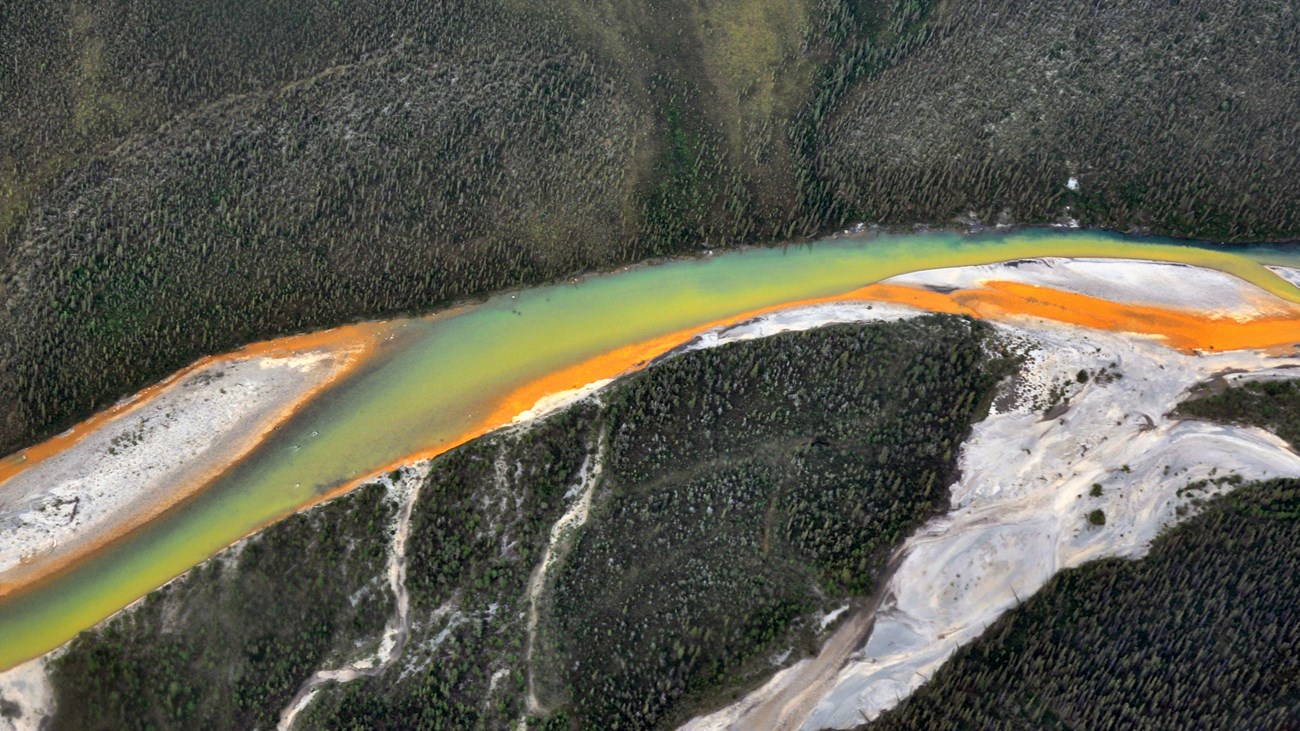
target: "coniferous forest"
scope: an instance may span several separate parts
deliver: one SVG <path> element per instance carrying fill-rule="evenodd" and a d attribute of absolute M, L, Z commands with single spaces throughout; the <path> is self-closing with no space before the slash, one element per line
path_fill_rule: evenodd
<path fill-rule="evenodd" d="M 1197 728 L 1282 729 L 1300 727 L 1300 584 L 1295 565 L 1300 544 L 1300 481 L 1278 480 L 1242 487 L 1205 505 L 1197 515 L 1157 539 L 1148 556 L 1138 561 L 1108 560 L 1061 573 L 1022 606 L 1004 616 L 977 641 L 965 647 L 920 690 L 866 729 L 1065 729 L 1090 728 L 1175 729 Z M 1267 428 L 1300 447 L 1291 417 L 1300 405 L 1300 383 L 1294 380 L 1266 380 L 1205 389 L 1179 406 L 1178 414 Z"/>
<path fill-rule="evenodd" d="M 811 236 L 853 223 L 954 225 L 1058 222 L 1234 241 L 1293 238 L 1300 234 L 1299 65 L 1300 10 L 1285 0 L 1163 3 L 885 0 L 669 0 L 657 3 L 476 0 L 461 2 L 91 2 L 11 0 L 0 12 L 0 453 L 30 444 L 199 357 L 270 336 L 364 318 L 432 308 L 497 290 L 655 257 Z"/>
<path fill-rule="evenodd" d="M 1158 539 L 1148 556 L 1138 561 L 1107 560 L 1064 572 L 943 666 L 930 682 L 866 729 L 1153 729 L 1221 728 L 1266 730 L 1295 728 L 1300 725 L 1300 585 L 1295 573 L 1296 547 L 1300 541 L 1300 483 L 1290 480 L 1246 486 L 1211 502 L 1201 513 Z"/>
<path fill-rule="evenodd" d="M 844 603 L 856 603 L 872 590 L 893 545 L 928 516 L 944 509 L 958 444 L 987 407 L 995 385 L 1013 366 L 982 323 L 937 316 L 897 324 L 838 326 L 678 355 L 534 426 L 477 440 L 435 459 L 412 515 L 406 583 L 411 603 L 411 635 L 395 663 L 381 674 L 323 688 L 298 722 L 298 728 L 503 729 L 525 714 L 549 729 L 663 729 L 760 681 L 775 668 L 816 652 L 820 617 Z M 269 727 L 315 669 L 338 666 L 374 645 L 394 607 L 385 569 L 395 508 L 377 484 L 266 529 L 153 594 L 141 605 L 78 637 L 52 665 L 58 709 L 53 728 L 84 729 Z M 588 519 L 556 544 L 530 625 L 529 583 L 556 523 L 593 467 L 599 461 Z"/>
<path fill-rule="evenodd" d="M 1300 3 L 1294 0 L 284 0 L 3 0 L 0 4 L 0 457 L 37 443 L 201 358 L 269 338 L 365 320 L 435 312 L 511 290 L 631 265 L 748 246 L 784 246 L 844 232 L 1083 228 L 1223 244 L 1274 243 L 1287 261 L 1300 237 Z M 950 315 L 839 325 L 669 353 L 549 416 L 506 427 L 257 531 L 1 682 L 48 679 L 53 699 L 0 695 L 0 730 L 49 713 L 40 729 L 272 729 L 294 712 L 296 729 L 662 730 L 727 706 L 823 648 L 843 628 L 861 653 L 907 537 L 947 511 L 967 438 L 996 402 L 1033 408 L 1001 423 L 1039 435 L 1009 449 L 1033 465 L 1012 478 L 1057 487 L 1113 445 L 1109 425 L 1054 475 L 1059 436 L 1095 389 L 1161 379 L 1167 353 L 1141 338 L 1103 369 L 1087 365 L 1079 340 L 1009 309 L 998 325 Z M 1216 472 L 1176 493 L 1226 492 L 1160 505 L 1178 518 L 1139 560 L 1105 559 L 1057 573 L 864 730 L 1300 729 L 1300 481 Z M 1298 474 L 1300 381 L 1284 378 L 1292 353 L 1273 348 L 1243 377 L 1231 368 L 1183 393 L 1171 413 L 1114 413 L 1116 432 L 1168 428 L 1167 417 L 1262 429 L 1243 443 L 1268 453 L 1257 475 Z M 1214 328 L 1228 309 L 1188 293 L 1081 276 L 1072 294 L 1139 306 L 1175 303 Z M 22 562 L 67 547 L 5 542 L 12 525 L 55 525 L 33 494 L 0 494 L 0 543 Z M 1108 502 L 1120 484 L 1079 489 L 1078 527 L 1104 539 L 1132 524 Z M 1298 310 L 1241 287 L 1241 310 L 1279 321 Z M 79 493 L 50 502 L 76 527 Z M 915 295 L 953 294 L 938 275 Z M 1213 372 L 1213 350 L 1181 374 Z M 1102 464 L 1138 484 L 1146 471 Z"/>

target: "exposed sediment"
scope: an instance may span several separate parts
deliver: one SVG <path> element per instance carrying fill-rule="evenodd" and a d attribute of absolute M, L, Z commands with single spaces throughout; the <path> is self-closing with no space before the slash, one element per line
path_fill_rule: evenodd
<path fill-rule="evenodd" d="M 999 322 L 1008 336 L 1030 345 L 1031 355 L 1014 396 L 1003 400 L 962 449 L 960 482 L 953 486 L 953 512 L 930 523 L 907 542 L 878 612 L 862 612 L 841 624 L 826 645 L 835 652 L 786 668 L 742 704 L 692 722 L 691 728 L 742 728 L 755 719 L 776 719 L 771 727 L 787 728 L 853 725 L 898 701 L 932 673 L 958 645 L 978 635 L 983 626 L 1030 594 L 1057 570 L 1103 556 L 1139 556 L 1154 535 L 1192 501 L 1178 492 L 1194 481 L 1300 474 L 1300 460 L 1276 438 L 1261 431 L 1172 420 L 1166 416 L 1191 385 L 1225 371 L 1275 375 L 1300 360 L 1279 356 L 1300 340 L 1296 308 L 1234 277 L 1177 265 L 1119 261 L 1034 260 L 1000 265 L 937 270 L 907 275 L 843 295 L 769 308 L 627 347 L 520 388 L 483 422 L 482 430 L 549 412 L 678 347 L 696 348 L 834 323 L 908 317 L 927 310 L 966 314 Z M 400 654 L 405 626 L 402 523 L 409 519 L 412 495 L 398 517 L 389 576 L 399 606 L 376 655 L 315 674 L 287 709 L 286 727 L 322 684 L 378 673 Z M 1176 289 L 1185 281 L 1204 291 L 1203 306 Z M 1093 510 L 1104 511 L 1106 524 L 1094 527 L 1085 517 Z M 1232 486 L 1212 482 L 1195 497 Z M 24 472 L 53 468 L 53 456 Z M 1100 497 L 1089 494 L 1093 482 L 1104 486 Z M 147 406 L 161 409 L 166 402 L 158 395 Z"/>
<path fill-rule="evenodd" d="M 373 654 L 360 658 L 337 668 L 319 670 L 305 681 L 293 698 L 281 713 L 277 727 L 281 731 L 291 729 L 296 718 L 310 703 L 320 688 L 329 683 L 345 683 L 361 677 L 376 676 L 388 669 L 400 656 L 406 644 L 410 629 L 409 596 L 406 586 L 407 563 L 406 559 L 412 512 L 419 497 L 420 489 L 428 476 L 430 467 L 426 460 L 405 467 L 396 481 L 387 476 L 380 478 L 389 491 L 390 499 L 399 505 L 392 529 L 392 537 L 387 567 L 387 576 L 390 590 L 394 595 L 395 609 Z"/>
<path fill-rule="evenodd" d="M 571 490 L 572 501 L 562 516 L 552 525 L 542 558 L 530 577 L 526 597 L 528 606 L 527 619 L 527 641 L 525 653 L 525 664 L 528 669 L 527 682 L 526 710 L 530 714 L 541 713 L 543 709 L 536 695 L 533 673 L 533 662 L 541 597 L 549 582 L 552 568 L 563 561 L 572 544 L 575 531 L 579 530 L 587 521 L 593 498 L 602 475 L 607 441 L 607 435 L 602 431 L 597 438 L 597 443 L 580 468 L 578 482 Z"/>
<path fill-rule="evenodd" d="M 13 469 L 0 486 L 0 597 L 41 579 L 140 525 L 195 492 L 251 451 L 268 433 L 314 395 L 359 362 L 368 345 L 367 328 L 354 328 L 340 344 L 306 340 L 303 351 L 290 346 L 263 352 L 246 352 L 203 362 L 158 386 L 151 392 L 78 427 L 75 440 L 70 435 L 24 461 L 24 469 Z"/>
<path fill-rule="evenodd" d="M 45 668 L 55 653 L 31 660 L 0 673 L 0 731 L 38 731 L 44 727 L 44 721 L 54 713 L 54 692 Z"/>
<path fill-rule="evenodd" d="M 687 723 L 687 729 L 797 728 L 849 728 L 888 709 L 926 681 L 957 647 L 977 637 L 989 623 L 1037 590 L 1057 571 L 1105 556 L 1140 557 L 1158 532 L 1194 509 L 1195 501 L 1244 481 L 1300 474 L 1300 459 L 1278 437 L 1260 430 L 1173 419 L 1167 416 L 1192 386 L 1227 370 L 1259 376 L 1285 373 L 1300 362 L 1254 350 L 1180 352 L 1198 333 L 1188 328 L 1183 339 L 1167 337 L 1157 329 L 1165 320 L 1153 318 L 1137 333 L 1078 326 L 1052 302 L 1058 296 L 1106 296 L 1115 307 L 1160 308 L 1178 316 L 1177 323 L 1204 322 L 1199 336 L 1222 339 L 1224 330 L 1281 316 L 1288 306 L 1231 277 L 1197 270 L 1186 273 L 1193 285 L 1214 288 L 1203 295 L 1208 309 L 1197 311 L 1177 288 L 1186 269 L 1143 262 L 1037 262 L 922 272 L 882 283 L 877 291 L 914 304 L 957 305 L 1002 323 L 1004 337 L 1030 349 L 1015 389 L 974 431 L 960 455 L 961 478 L 951 487 L 951 512 L 928 523 L 906 542 L 867 641 L 847 653 L 844 646 L 871 617 L 855 615 L 829 639 L 818 656 L 784 670 L 740 702 Z M 1020 310 L 991 308 L 979 297 L 991 281 L 1035 288 L 1038 301 Z M 1105 517 L 1104 525 L 1094 525 L 1087 517 L 1095 510 Z"/>
<path fill-rule="evenodd" d="M 1175 353 L 1143 341 L 1112 334 L 1045 329 L 1017 331 L 1033 339 L 1038 349 L 1026 369 L 1030 385 L 1049 389 L 1081 370 L 1113 373 L 1118 379 L 1078 384 L 1068 407 L 1058 418 L 1044 419 L 1041 403 L 1028 394 L 1007 413 L 995 413 L 976 427 L 961 456 L 962 477 L 952 488 L 952 512 L 926 525 L 904 545 L 905 557 L 890 584 L 870 640 L 856 659 L 840 669 L 834 686 L 804 722 L 803 729 L 848 728 L 887 709 L 928 679 L 956 648 L 978 636 L 996 618 L 1038 590 L 1056 572 L 1104 557 L 1140 557 L 1160 531 L 1194 509 L 1194 502 L 1244 481 L 1300 475 L 1300 459 L 1277 437 L 1260 430 L 1172 419 L 1167 416 L 1191 386 L 1224 368 L 1271 369 L 1278 363 L 1256 353 L 1245 352 L 1195 358 Z M 1094 510 L 1104 516 L 1104 526 L 1088 521 Z"/>

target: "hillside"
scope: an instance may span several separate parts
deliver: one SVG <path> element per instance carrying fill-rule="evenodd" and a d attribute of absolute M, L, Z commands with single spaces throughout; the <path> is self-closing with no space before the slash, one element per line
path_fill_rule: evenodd
<path fill-rule="evenodd" d="M 1149 555 L 1138 561 L 1108 560 L 1059 574 L 1044 589 L 988 629 L 982 638 L 958 651 L 933 679 L 896 708 L 861 729 L 1052 729 L 1118 727 L 1141 729 L 1225 728 L 1276 729 L 1300 726 L 1300 584 L 1294 571 L 1300 532 L 1300 482 L 1276 480 L 1244 487 L 1206 503 L 1194 517 L 1157 539 Z M 1300 384 L 1293 380 L 1267 380 L 1205 387 L 1178 408 L 1178 415 L 1265 427 L 1296 445 L 1298 435 L 1290 416 L 1300 404 Z M 1183 489 L 1192 495 L 1206 486 L 1194 482 Z"/>
<path fill-rule="evenodd" d="M 1181 729 L 1190 728 L 1293 729 L 1300 723 L 1300 622 L 1296 616 L 1300 585 L 1295 578 L 1295 547 L 1300 538 L 1300 486 L 1293 480 L 1244 487 L 1211 503 L 1201 514 L 1157 540 L 1150 555 L 1139 561 L 1111 560 L 1060 574 L 1036 596 L 989 628 L 984 638 L 960 650 L 925 686 L 879 720 L 861 728 L 876 731 L 911 729 L 1065 729 L 1088 728 Z"/>
<path fill-rule="evenodd" d="M 347 684 L 324 684 L 298 717 L 297 728 L 506 728 L 525 715 L 549 729 L 665 728 L 760 681 L 775 669 L 814 652 L 832 610 L 858 602 L 875 585 L 890 547 L 946 502 L 941 485 L 954 466 L 954 449 L 986 406 L 1009 363 L 985 354 L 993 344 L 988 326 L 956 318 L 928 317 L 910 322 L 832 327 L 681 354 L 549 419 L 480 439 L 385 481 L 418 481 L 405 548 L 406 634 L 388 661 Z M 383 563 L 396 537 L 397 493 L 372 484 L 314 510 L 273 525 L 76 640 L 50 665 L 58 710 L 51 728 L 222 728 L 271 725 L 316 669 L 336 669 L 373 654 L 395 605 Z"/>
<path fill-rule="evenodd" d="M 270 335 L 439 305 L 496 290 L 654 257 L 811 235 L 854 221 L 950 225 L 973 212 L 981 221 L 1052 222 L 1073 218 L 1087 225 L 1236 240 L 1298 236 L 1296 125 L 1300 102 L 1294 57 L 1300 38 L 1300 13 L 1288 2 L 1112 3 L 1082 11 L 1074 3 L 899 0 L 672 0 L 660 3 L 481 0 L 436 3 L 230 2 L 130 3 L 16 0 L 0 8 L 0 109 L 0 408 L 0 453 L 33 442 L 200 356 Z"/>

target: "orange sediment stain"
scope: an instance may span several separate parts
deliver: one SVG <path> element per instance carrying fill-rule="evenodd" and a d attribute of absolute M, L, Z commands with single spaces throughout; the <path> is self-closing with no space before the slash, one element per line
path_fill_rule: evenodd
<path fill-rule="evenodd" d="M 370 336 L 377 335 L 386 323 L 372 322 L 343 326 L 322 331 L 295 335 L 249 344 L 238 350 L 215 356 L 205 356 L 178 371 L 82 421 L 69 429 L 38 444 L 17 451 L 0 460 L 0 485 L 28 468 L 77 444 L 86 436 L 145 405 L 189 374 L 218 363 L 257 357 L 278 357 L 320 350 L 336 350 L 344 348 L 360 348 Z"/>
<path fill-rule="evenodd" d="M 1245 349 L 1255 349 L 1273 353 L 1293 352 L 1300 343 L 1300 307 L 1279 301 L 1268 313 L 1252 318 L 1240 319 L 1195 311 L 1112 301 L 1036 285 L 1007 281 L 988 281 L 978 289 L 962 289 L 947 293 L 897 284 L 876 284 L 859 291 L 865 298 L 913 306 L 934 312 L 967 315 L 981 319 L 1006 322 L 1025 317 L 1034 317 L 1087 328 L 1151 336 L 1161 339 L 1167 346 L 1188 353 Z"/>
<path fill-rule="evenodd" d="M 441 455 L 508 424 L 520 413 L 532 407 L 544 397 L 641 369 L 656 357 L 690 341 L 696 335 L 714 328 L 745 321 L 763 313 L 810 304 L 843 300 L 849 297 L 835 297 L 774 307 L 696 327 L 620 348 L 540 378 L 511 392 L 496 405 L 490 415 L 470 429 L 435 447 L 411 453 L 327 491 L 298 507 L 294 512 L 304 511 L 347 493 L 399 467 Z M 242 461 L 237 459 L 207 474 L 190 489 L 174 493 L 148 511 L 133 514 L 110 534 L 104 534 L 80 545 L 75 555 L 56 557 L 36 565 L 15 567 L 0 585 L 0 599 L 8 599 L 36 588 L 75 568 L 87 558 L 121 540 L 163 514 L 199 494 L 229 469 Z M 273 424 L 259 434 L 257 442 L 308 402 L 315 394 L 340 380 L 336 375 L 299 400 Z M 227 547 L 282 520 L 281 516 L 263 522 L 244 535 L 230 542 Z"/>
<path fill-rule="evenodd" d="M 518 415 L 534 407 L 543 398 L 641 370 L 656 358 L 686 344 L 699 335 L 714 329 L 729 327 L 775 312 L 822 304 L 828 304 L 871 299 L 862 295 L 868 287 L 838 295 L 798 300 L 745 312 L 622 347 L 548 374 L 513 390 L 497 402 L 490 413 L 471 428 L 439 446 L 414 452 L 326 492 L 300 509 L 304 510 L 346 493 L 361 485 L 374 481 L 379 475 L 418 461 L 434 458 L 479 437 L 512 423 Z"/>
<path fill-rule="evenodd" d="M 9 471 L 0 472 L 0 490 L 5 481 L 29 467 L 71 448 L 87 436 L 142 407 L 189 374 L 220 363 L 255 358 L 280 358 L 322 351 L 332 352 L 338 359 L 328 377 L 300 394 L 272 417 L 265 420 L 259 430 L 243 438 L 234 450 L 237 455 L 230 461 L 209 465 L 177 489 L 156 495 L 154 499 L 125 515 L 113 529 L 94 536 L 80 536 L 73 547 L 44 554 L 37 559 L 22 563 L 9 569 L 0 585 L 0 598 L 9 598 L 70 570 L 89 557 L 118 541 L 201 492 L 250 453 L 273 431 L 287 421 L 316 396 L 359 367 L 372 354 L 388 322 L 374 322 L 344 326 L 320 332 L 289 336 L 252 344 L 233 352 L 201 359 L 132 397 L 82 422 L 69 431 L 17 454 L 37 453 Z"/>
<path fill-rule="evenodd" d="M 497 403 L 490 415 L 466 432 L 437 447 L 415 452 L 329 491 L 300 509 L 308 509 L 374 480 L 379 475 L 420 460 L 431 459 L 508 424 L 543 398 L 641 370 L 652 361 L 706 332 L 739 324 L 771 313 L 817 305 L 850 302 L 884 302 L 909 306 L 926 311 L 1003 322 L 1026 316 L 1102 330 L 1142 334 L 1163 338 L 1168 346 L 1187 352 L 1251 348 L 1282 352 L 1300 344 L 1300 306 L 1285 302 L 1279 305 L 1292 316 L 1270 315 L 1244 321 L 1167 308 L 1121 303 L 1040 286 L 1007 281 L 989 281 L 980 289 L 963 289 L 948 293 L 899 284 L 877 283 L 838 295 L 800 300 L 757 309 L 620 348 L 549 374 L 512 391 Z"/>
<path fill-rule="evenodd" d="M 548 374 L 512 390 L 493 404 L 487 415 L 463 432 L 437 446 L 413 452 L 325 492 L 296 509 L 305 510 L 346 493 L 398 467 L 441 455 L 510 423 L 545 397 L 641 370 L 653 360 L 689 342 L 702 333 L 739 324 L 770 313 L 817 305 L 848 302 L 877 302 L 899 304 L 927 311 L 1004 322 L 1030 317 L 1089 328 L 1154 336 L 1170 347 L 1186 352 L 1230 350 L 1247 348 L 1291 353 L 1300 342 L 1300 306 L 1284 302 L 1255 318 L 1220 317 L 1195 311 L 1117 302 L 1041 286 L 1007 281 L 988 281 L 981 287 L 944 292 L 899 284 L 877 283 L 834 296 L 797 300 L 741 313 L 622 347 Z M 320 349 L 353 349 L 357 351 L 339 372 L 298 399 L 273 424 L 258 435 L 253 447 L 275 426 L 289 418 L 318 393 L 336 383 L 368 356 L 384 323 L 367 323 L 254 344 L 226 355 L 202 359 L 134 398 L 78 425 L 73 432 L 54 438 L 72 440 L 52 446 L 42 459 L 76 443 L 81 437 L 139 406 L 188 373 L 215 362 L 264 355 L 291 354 Z M 134 514 L 128 524 L 85 544 L 76 554 L 0 584 L 0 597 L 39 585 L 202 491 L 238 458 L 145 513 Z M 281 519 L 276 517 L 256 527 L 248 536 Z M 10 475 L 0 471 L 0 483 Z"/>

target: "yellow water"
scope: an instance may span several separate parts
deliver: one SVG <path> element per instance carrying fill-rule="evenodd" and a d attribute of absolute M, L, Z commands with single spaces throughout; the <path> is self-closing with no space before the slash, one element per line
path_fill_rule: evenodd
<path fill-rule="evenodd" d="M 1298 258 L 1282 250 L 1232 250 L 1125 238 L 1101 233 L 1033 231 L 973 237 L 942 233 L 822 242 L 811 246 L 751 250 L 635 268 L 582 281 L 506 294 L 448 316 L 394 322 L 395 338 L 365 366 L 317 398 L 203 493 L 65 572 L 0 601 L 0 669 L 43 654 L 242 537 L 369 474 L 414 454 L 431 455 L 508 420 L 518 394 L 558 372 L 568 372 L 607 353 L 643 344 L 651 356 L 685 340 L 700 326 L 795 302 L 838 295 L 894 275 L 916 270 L 1046 256 L 1134 258 L 1186 263 L 1232 273 L 1284 299 L 1300 303 L 1300 292 L 1259 263 L 1296 264 Z"/>

